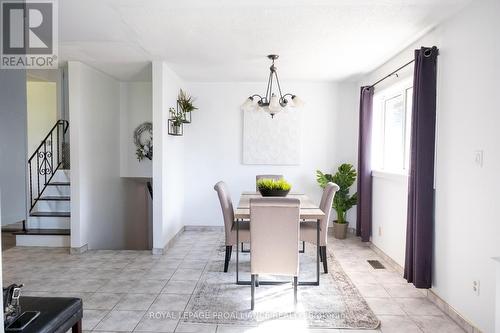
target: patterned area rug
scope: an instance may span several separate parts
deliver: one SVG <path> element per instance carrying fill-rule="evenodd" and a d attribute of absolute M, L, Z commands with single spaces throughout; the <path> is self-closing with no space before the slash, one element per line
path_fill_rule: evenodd
<path fill-rule="evenodd" d="M 307 328 L 376 329 L 380 325 L 379 321 L 354 285 L 344 272 L 332 253 L 328 253 L 328 261 L 329 273 L 325 275 L 321 264 L 320 286 L 298 286 L 298 303 L 296 309 L 293 304 L 293 286 L 291 282 L 291 278 L 283 277 L 260 276 L 260 280 L 271 280 L 290 281 L 290 283 L 275 285 L 260 285 L 255 291 L 255 311 L 250 311 L 250 286 L 244 285 L 235 285 L 235 252 L 233 253 L 229 273 L 223 272 L 225 246 L 221 246 L 208 264 L 186 309 L 188 317 L 183 320 L 187 322 L 242 325 L 255 326 L 275 320 L 287 320 Z M 306 253 L 300 254 L 300 281 L 314 281 L 316 276 L 316 247 L 306 246 Z M 249 280 L 249 253 L 240 253 L 240 280 Z"/>

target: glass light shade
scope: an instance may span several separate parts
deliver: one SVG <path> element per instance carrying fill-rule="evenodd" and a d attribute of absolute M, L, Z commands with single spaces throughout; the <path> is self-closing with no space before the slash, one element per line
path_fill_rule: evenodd
<path fill-rule="evenodd" d="M 279 103 L 279 98 L 275 95 L 273 94 L 271 97 L 269 105 L 269 110 L 274 112 L 275 113 L 279 112 L 281 110 L 281 106 Z"/>
<path fill-rule="evenodd" d="M 250 110 L 254 105 L 254 100 L 250 97 L 245 100 L 245 101 L 241 106 L 242 109 L 245 110 Z"/>
<path fill-rule="evenodd" d="M 303 100 L 301 100 L 298 96 L 294 96 L 291 98 L 292 104 L 291 106 L 296 107 L 302 107 L 304 104 Z"/>

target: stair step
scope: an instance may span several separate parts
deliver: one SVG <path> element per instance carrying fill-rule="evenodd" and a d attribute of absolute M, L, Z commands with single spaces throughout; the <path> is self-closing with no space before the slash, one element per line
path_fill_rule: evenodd
<path fill-rule="evenodd" d="M 15 235 L 61 235 L 63 236 L 70 235 L 70 229 L 29 229 L 26 231 L 19 231 L 12 233 Z"/>
<path fill-rule="evenodd" d="M 30 216 L 37 217 L 70 217 L 70 212 L 34 212 L 30 213 Z"/>
<path fill-rule="evenodd" d="M 70 201 L 70 196 L 43 196 L 45 197 L 40 197 L 39 200 L 48 201 Z"/>
<path fill-rule="evenodd" d="M 70 186 L 70 182 L 51 182 L 46 185 L 48 186 Z"/>

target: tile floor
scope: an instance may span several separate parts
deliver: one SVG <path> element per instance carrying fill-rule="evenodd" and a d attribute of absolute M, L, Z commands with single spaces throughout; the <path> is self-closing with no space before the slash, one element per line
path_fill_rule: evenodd
<path fill-rule="evenodd" d="M 65 249 L 26 248 L 11 248 L 3 253 L 3 271 L 4 285 L 14 281 L 24 281 L 24 295 L 55 296 L 77 296 L 83 299 L 84 309 L 83 330 L 90 332 L 215 332 L 219 333 L 240 332 L 303 332 L 292 322 L 273 323 L 255 328 L 246 328 L 220 325 L 184 323 L 169 317 L 153 318 L 148 314 L 152 311 L 183 311 L 186 306 L 207 263 L 223 236 L 222 232 L 188 231 L 181 235 L 175 245 L 162 256 L 154 256 L 146 251 L 90 251 L 81 255 L 69 255 Z M 417 332 L 464 332 L 425 297 L 425 293 L 410 286 L 387 265 L 385 270 L 375 270 L 367 263 L 366 259 L 376 259 L 384 262 L 375 252 L 354 237 L 342 241 L 331 239 L 329 246 L 346 272 L 365 298 L 381 322 L 380 330 L 308 330 L 317 333 L 402 332 L 406 333 Z"/>

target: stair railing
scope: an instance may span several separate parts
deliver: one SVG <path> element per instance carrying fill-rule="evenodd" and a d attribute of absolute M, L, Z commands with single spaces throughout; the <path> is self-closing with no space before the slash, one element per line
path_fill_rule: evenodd
<path fill-rule="evenodd" d="M 66 164 L 66 136 L 69 126 L 69 122 L 65 120 L 58 120 L 29 159 L 28 163 L 30 202 L 30 213 L 40 198 L 49 183 L 62 164 Z"/>

